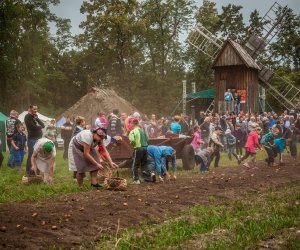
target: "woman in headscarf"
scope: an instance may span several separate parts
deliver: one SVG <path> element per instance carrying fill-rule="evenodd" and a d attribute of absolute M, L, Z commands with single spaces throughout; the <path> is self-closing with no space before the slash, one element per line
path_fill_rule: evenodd
<path fill-rule="evenodd" d="M 90 172 L 91 180 L 91 187 L 99 189 L 101 186 L 97 181 L 97 173 L 99 169 L 103 169 L 99 156 L 95 148 L 107 137 L 103 129 L 99 128 L 88 130 L 84 130 L 80 132 L 75 136 L 72 139 L 69 145 L 69 149 L 68 153 L 69 159 L 69 169 L 72 171 L 77 171 L 77 181 L 80 188 L 82 187 L 85 174 L 85 172 Z"/>

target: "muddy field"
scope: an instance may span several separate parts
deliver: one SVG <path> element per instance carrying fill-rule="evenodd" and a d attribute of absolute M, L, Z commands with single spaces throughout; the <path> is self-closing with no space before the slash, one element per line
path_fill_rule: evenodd
<path fill-rule="evenodd" d="M 263 192 L 271 188 L 280 186 L 300 180 L 300 163 L 287 158 L 287 165 L 277 168 L 270 168 L 261 162 L 258 169 L 247 170 L 243 166 L 215 170 L 205 174 L 195 173 L 186 173 L 179 175 L 177 180 L 164 183 L 130 185 L 126 191 L 122 192 L 108 191 L 104 190 L 78 193 L 53 197 L 35 202 L 27 202 L 4 204 L 0 205 L 0 249 L 44 249 L 54 245 L 69 249 L 76 248 L 86 242 L 97 241 L 103 233 L 115 234 L 119 223 L 119 229 L 136 227 L 144 220 L 162 221 L 170 215 L 174 215 L 191 206 L 198 204 L 208 204 L 225 201 L 242 199 L 248 195 Z"/>

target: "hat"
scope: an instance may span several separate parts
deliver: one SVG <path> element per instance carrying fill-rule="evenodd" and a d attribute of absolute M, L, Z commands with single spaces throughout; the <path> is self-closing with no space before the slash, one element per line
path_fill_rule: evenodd
<path fill-rule="evenodd" d="M 133 115 L 134 118 L 140 118 L 140 114 L 138 112 L 134 112 Z"/>
<path fill-rule="evenodd" d="M 231 132 L 231 130 L 230 129 L 226 129 L 225 134 L 230 134 Z"/>
<path fill-rule="evenodd" d="M 43 149 L 46 151 L 51 152 L 54 146 L 54 144 L 52 142 L 48 141 L 43 145 Z"/>
<path fill-rule="evenodd" d="M 99 128 L 93 128 L 91 131 L 91 132 L 96 134 L 99 135 L 99 136 L 105 138 L 103 139 L 107 139 L 107 136 L 105 132 L 102 128 L 98 127 Z"/>

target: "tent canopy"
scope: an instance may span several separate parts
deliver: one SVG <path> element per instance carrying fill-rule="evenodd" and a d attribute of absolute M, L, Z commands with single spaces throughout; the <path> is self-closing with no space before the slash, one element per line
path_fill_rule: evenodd
<path fill-rule="evenodd" d="M 4 122 L 9 118 L 1 112 L 0 113 L 0 121 L 4 121 Z"/>
<path fill-rule="evenodd" d="M 38 116 L 41 121 L 45 122 L 49 121 L 48 122 L 52 120 L 54 118 L 50 118 L 46 116 L 39 113 L 37 113 Z M 24 122 L 25 115 L 29 112 L 28 111 L 24 111 L 19 115 L 18 119 L 22 122 Z"/>
<path fill-rule="evenodd" d="M 0 130 L 1 132 L 0 137 L 2 144 L 2 150 L 5 151 L 6 151 L 6 147 L 5 132 L 5 125 L 6 121 L 8 118 L 7 116 L 0 112 Z"/>
<path fill-rule="evenodd" d="M 56 123 L 56 127 L 60 127 L 66 122 L 66 118 L 64 116 L 60 117 L 59 119 L 57 119 Z"/>
<path fill-rule="evenodd" d="M 205 90 L 190 94 L 187 95 L 187 99 L 214 99 L 215 95 L 215 90 L 213 88 Z"/>

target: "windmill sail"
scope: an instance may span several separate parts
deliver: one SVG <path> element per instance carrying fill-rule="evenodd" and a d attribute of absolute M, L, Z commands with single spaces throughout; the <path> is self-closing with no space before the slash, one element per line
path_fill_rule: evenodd
<path fill-rule="evenodd" d="M 249 39 L 247 41 L 245 46 L 248 53 L 255 59 L 263 52 L 265 48 L 271 41 L 276 35 L 278 32 L 278 27 L 283 19 L 287 12 L 287 7 L 282 7 L 279 3 L 275 2 L 264 16 L 261 21 L 262 24 L 263 34 L 261 38 L 258 34 L 253 33 L 251 30 L 249 31 L 250 35 Z"/>
<path fill-rule="evenodd" d="M 188 43 L 197 49 L 197 50 L 202 52 L 208 56 L 209 56 L 213 61 L 216 56 L 218 52 L 221 48 L 223 44 L 223 42 L 204 27 L 199 23 L 196 24 L 196 25 L 189 34 L 188 39 L 187 38 Z"/>
<path fill-rule="evenodd" d="M 267 87 L 267 93 L 274 97 L 277 101 L 287 109 L 289 110 L 292 109 L 299 109 L 300 107 L 300 89 L 295 86 L 290 82 L 286 80 L 262 65 L 258 65 L 262 68 L 261 69 L 259 76 L 261 83 L 264 87 Z M 278 79 L 277 80 L 281 82 L 281 84 L 277 86 L 275 86 L 269 83 L 269 79 L 273 76 Z M 264 72 L 264 74 L 260 73 Z"/>
<path fill-rule="evenodd" d="M 260 68 L 259 76 L 260 82 L 263 86 L 267 88 L 267 93 L 271 95 L 287 109 L 295 109 L 300 108 L 300 89 L 296 87 L 291 83 L 285 80 L 261 64 L 259 64 Z M 252 33 L 246 43 L 245 47 L 247 51 L 254 60 L 263 52 L 266 47 L 275 36 L 278 32 L 278 28 L 283 19 L 287 12 L 287 7 L 282 7 L 279 3 L 275 2 L 268 11 L 262 19 L 261 23 L 263 23 L 263 32 L 264 34 L 262 38 L 256 34 Z M 281 86 L 276 86 L 269 84 L 273 76 L 280 78 Z"/>

